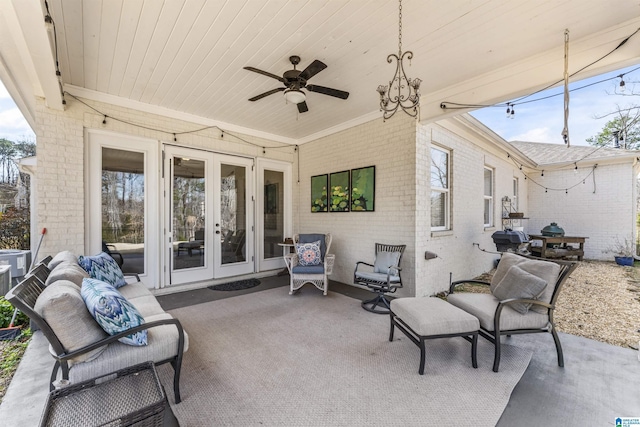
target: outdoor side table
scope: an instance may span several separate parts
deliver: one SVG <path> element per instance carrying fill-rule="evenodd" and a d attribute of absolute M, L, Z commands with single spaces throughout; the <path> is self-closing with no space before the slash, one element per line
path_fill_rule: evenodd
<path fill-rule="evenodd" d="M 163 426 L 167 399 L 159 380 L 153 362 L 147 362 L 90 380 L 52 391 L 49 394 L 40 426 L 68 426 L 72 427 L 107 426 Z"/>

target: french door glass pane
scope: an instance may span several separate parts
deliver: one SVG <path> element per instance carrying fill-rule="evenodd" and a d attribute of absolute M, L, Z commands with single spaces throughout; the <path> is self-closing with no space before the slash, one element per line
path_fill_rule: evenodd
<path fill-rule="evenodd" d="M 205 182 L 205 161 L 176 157 L 174 157 L 173 192 L 173 216 L 172 220 L 173 232 L 173 269 L 177 270 L 204 266 L 205 260 L 204 254 L 205 244 L 205 197 L 206 193 Z"/>
<path fill-rule="evenodd" d="M 108 252 L 121 266 L 122 272 L 144 274 L 145 239 L 144 184 L 144 153 L 129 151 L 102 147 L 102 245 L 103 251 Z"/>
<path fill-rule="evenodd" d="M 247 213 L 246 184 L 246 170 L 244 166 L 221 164 L 221 171 L 220 222 L 221 239 L 222 265 L 246 261 L 246 235 Z"/>
<path fill-rule="evenodd" d="M 283 204 L 284 172 L 265 170 L 264 173 L 264 236 L 264 259 L 276 258 L 282 256 L 282 248 L 277 244 L 284 240 L 284 223 Z"/>

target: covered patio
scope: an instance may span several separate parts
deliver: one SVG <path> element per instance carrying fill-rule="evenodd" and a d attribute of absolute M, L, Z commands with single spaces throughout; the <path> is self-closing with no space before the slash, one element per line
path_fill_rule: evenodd
<path fill-rule="evenodd" d="M 560 334 L 566 356 L 566 369 L 558 368 L 549 334 L 512 337 L 515 345 L 532 351 L 533 355 L 525 373 L 512 392 L 507 405 L 498 422 L 498 426 L 525 426 L 554 425 L 576 426 L 587 425 L 613 425 L 616 416 L 633 416 L 633 409 L 638 408 L 634 378 L 640 378 L 640 367 L 634 351 L 567 334 Z M 47 396 L 47 380 L 53 359 L 48 355 L 44 337 L 36 333 L 11 386 L 0 408 L 0 416 L 5 426 L 38 425 Z M 223 298 L 261 293 L 281 289 L 286 294 L 287 278 L 265 278 L 259 287 L 248 290 L 216 293 L 209 290 L 203 290 L 165 296 L 160 298 L 162 305 L 169 310 Z M 332 281 L 331 286 L 332 291 L 355 299 L 354 305 L 359 310 L 359 300 L 369 298 L 369 293 Z M 411 410 L 404 407 L 402 395 L 388 395 L 383 398 L 385 411 L 392 414 Z M 309 425 L 325 425 L 326 419 L 307 418 Z M 164 426 L 177 426 L 177 420 L 168 413 Z M 415 365 L 410 366 L 412 375 L 417 377 L 417 350 L 415 350 Z M 387 329 L 378 331 L 381 344 L 386 341 Z M 307 294 L 320 293 L 311 287 L 301 290 Z M 237 413 L 237 420 L 246 419 L 250 414 Z M 467 418 L 462 414 L 452 414 L 450 419 Z M 329 395 L 338 391 L 329 387 L 325 392 Z M 370 410 L 365 407 L 354 407 L 352 411 Z M 215 418 L 208 423 L 195 425 L 215 425 Z M 490 371 L 490 365 L 477 368 Z M 420 425 L 431 425 L 428 418 Z M 329 348 L 325 348 L 328 355 L 333 351 Z M 424 381 L 430 382 L 428 372 Z M 189 399 L 188 394 L 183 393 L 185 399 Z M 170 384 L 165 384 L 165 388 L 170 389 Z M 249 394 L 256 391 L 244 390 Z"/>
<path fill-rule="evenodd" d="M 422 79 L 419 114 L 416 119 L 400 112 L 383 122 L 377 86 L 391 83 L 393 68 L 385 59 L 398 48 L 398 2 L 394 0 L 355 1 L 165 1 L 12 0 L 0 3 L 0 77 L 37 136 L 37 164 L 32 167 L 32 248 L 43 226 L 49 230 L 39 255 L 53 255 L 66 249 L 78 255 L 98 253 L 104 242 L 134 248 L 123 268 L 132 265 L 167 310 L 211 302 L 210 285 L 258 277 L 264 284 L 245 293 L 255 295 L 285 288 L 288 278 L 276 276 L 283 266 L 281 243 L 299 233 L 332 233 L 336 258 L 328 297 L 346 296 L 358 303 L 371 295 L 353 282 L 353 264 L 371 258 L 376 242 L 406 245 L 399 297 L 430 296 L 445 290 L 450 280 L 473 277 L 491 269 L 497 257 L 477 250 L 494 246 L 490 235 L 502 227 L 502 198 L 517 199 L 519 212 L 533 210 L 525 175 L 539 169 L 536 163 L 464 112 L 559 85 L 563 76 L 565 30 L 569 29 L 569 73 L 574 81 L 640 62 L 640 17 L 633 2 L 592 0 L 451 2 L 406 0 L 402 3 L 402 47 L 414 53 L 407 75 Z M 498 426 L 613 424 L 613 416 L 640 416 L 634 389 L 640 370 L 633 351 L 563 334 L 568 368 L 559 369 L 547 335 L 518 337 L 518 345 L 533 355 L 524 375 L 512 392 Z M 0 410 L 0 418 L 9 425 L 35 425 L 42 411 L 50 362 L 44 341 L 37 333 Z M 316 212 L 312 195 L 313 177 L 332 178 L 366 168 L 375 170 L 375 209 Z M 283 100 L 288 70 L 305 70 L 317 60 L 328 66 L 312 75 L 316 90 L 305 88 L 304 108 Z M 617 216 L 624 227 L 632 227 L 636 207 Z M 390 398 L 388 412 L 403 411 L 401 395 Z M 602 235 L 615 233 L 614 225 L 598 223 Z M 434 168 L 444 166 L 444 179 L 434 181 Z M 131 219 L 124 227 L 119 217 Z"/>

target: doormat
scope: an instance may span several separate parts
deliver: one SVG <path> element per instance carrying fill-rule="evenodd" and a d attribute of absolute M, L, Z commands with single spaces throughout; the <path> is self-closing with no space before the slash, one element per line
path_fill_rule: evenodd
<path fill-rule="evenodd" d="M 253 278 L 255 279 L 250 279 L 237 281 L 226 283 L 210 286 L 208 288 L 213 290 L 222 291 L 233 291 L 247 289 L 260 285 L 261 282 L 257 279 Z"/>

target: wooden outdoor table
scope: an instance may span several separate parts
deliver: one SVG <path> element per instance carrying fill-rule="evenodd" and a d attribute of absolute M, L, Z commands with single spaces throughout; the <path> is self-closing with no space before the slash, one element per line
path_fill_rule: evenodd
<path fill-rule="evenodd" d="M 530 251 L 536 256 L 543 258 L 577 257 L 578 261 L 582 261 L 584 254 L 584 244 L 587 237 L 565 236 L 558 236 L 556 237 L 530 234 L 529 237 L 530 241 L 539 240 L 542 242 L 542 246 L 534 246 L 530 244 Z M 578 244 L 578 248 L 574 246 L 570 244 Z"/>

